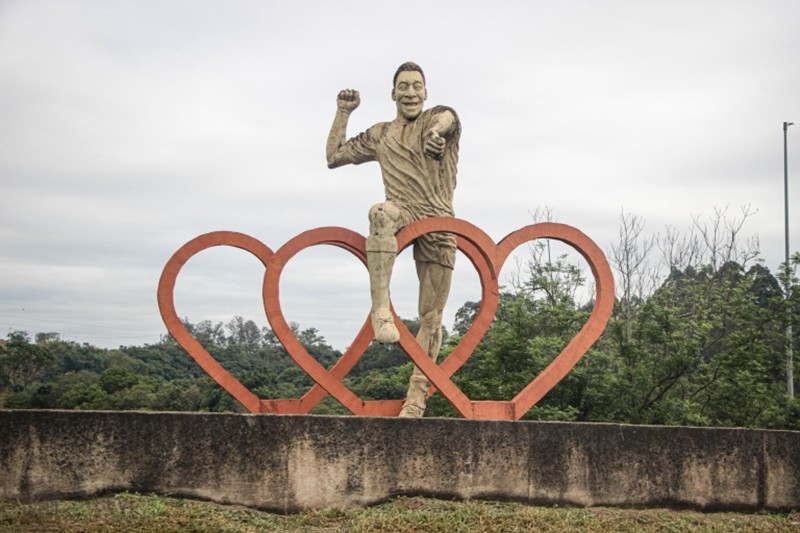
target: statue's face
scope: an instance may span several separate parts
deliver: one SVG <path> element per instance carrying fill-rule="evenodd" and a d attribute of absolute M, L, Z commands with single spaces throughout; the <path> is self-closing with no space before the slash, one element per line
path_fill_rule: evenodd
<path fill-rule="evenodd" d="M 392 92 L 392 98 L 396 103 L 399 115 L 409 120 L 413 120 L 417 118 L 422 111 L 424 102 L 427 96 L 424 80 L 421 73 L 417 71 L 404 71 L 399 74 L 396 80 L 394 88 Z"/>

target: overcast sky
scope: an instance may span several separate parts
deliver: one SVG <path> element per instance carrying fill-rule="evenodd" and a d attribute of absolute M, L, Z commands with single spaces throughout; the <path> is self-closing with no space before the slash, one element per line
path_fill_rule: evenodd
<path fill-rule="evenodd" d="M 746 204 L 754 211 L 743 231 L 759 238 L 764 263 L 774 271 L 783 257 L 783 120 L 799 123 L 788 131 L 792 250 L 799 250 L 800 235 L 800 1 L 515 1 L 295 2 L 235 1 L 0 1 L 0 337 L 14 330 L 61 332 L 63 338 L 108 347 L 154 343 L 165 333 L 155 299 L 160 272 L 173 252 L 195 236 L 214 230 L 243 231 L 275 249 L 300 232 L 322 226 L 342 226 L 365 234 L 368 207 L 384 198 L 378 165 L 326 169 L 324 147 L 340 88 L 359 89 L 363 103 L 350 119 L 349 137 L 396 114 L 390 95 L 392 74 L 400 63 L 413 59 L 426 70 L 430 104 L 455 107 L 463 124 L 455 213 L 497 238 L 532 222 L 531 212 L 549 207 L 557 221 L 578 227 L 607 251 L 616 240 L 622 210 L 643 217 L 649 234 L 690 227 L 692 216 L 707 217 L 726 205 L 733 216 Z M 335 348 L 344 349 L 365 318 L 369 307 L 366 271 L 345 252 L 320 246 L 302 253 L 286 267 L 281 286 L 283 309 L 288 319 L 318 330 Z M 260 300 L 262 270 L 255 257 L 231 248 L 214 248 L 194 257 L 183 270 L 176 289 L 177 313 L 192 320 L 229 321 L 235 314 L 267 326 Z M 416 315 L 412 261 L 401 255 L 392 294 L 401 316 Z M 477 277 L 461 257 L 445 323 L 465 300 L 478 298 Z"/>

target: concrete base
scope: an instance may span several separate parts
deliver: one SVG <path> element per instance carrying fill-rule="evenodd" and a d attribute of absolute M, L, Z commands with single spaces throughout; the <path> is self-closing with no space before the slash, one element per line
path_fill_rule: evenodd
<path fill-rule="evenodd" d="M 784 510 L 800 508 L 800 432 L 598 424 L 344 417 L 174 413 L 53 411 L 0 411 L 0 499 L 26 502 L 62 498 L 81 498 L 123 490 L 162 493 L 285 512 L 316 508 L 375 504 L 397 494 L 429 495 L 448 498 L 481 498 L 566 506 L 684 507 L 707 510 Z"/>

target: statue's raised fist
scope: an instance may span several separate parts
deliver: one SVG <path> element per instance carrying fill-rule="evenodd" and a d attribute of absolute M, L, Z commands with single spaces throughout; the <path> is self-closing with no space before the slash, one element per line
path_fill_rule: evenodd
<path fill-rule="evenodd" d="M 360 105 L 360 96 L 358 90 L 345 89 L 340 91 L 337 97 L 337 106 L 338 108 L 349 112 L 354 110 Z"/>

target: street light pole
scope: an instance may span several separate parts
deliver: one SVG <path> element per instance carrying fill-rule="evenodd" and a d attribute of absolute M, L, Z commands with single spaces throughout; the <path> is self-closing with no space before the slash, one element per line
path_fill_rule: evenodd
<path fill-rule="evenodd" d="M 787 393 L 790 398 L 794 398 L 793 353 L 793 347 L 792 316 L 791 307 L 788 301 L 790 296 L 791 283 L 790 274 L 789 206 L 788 183 L 788 170 L 787 137 L 788 127 L 794 124 L 790 122 L 783 122 L 784 164 L 785 236 L 785 297 L 787 301 L 786 314 L 787 322 L 785 331 L 786 343 L 786 356 L 787 372 L 786 376 L 787 384 Z"/>

